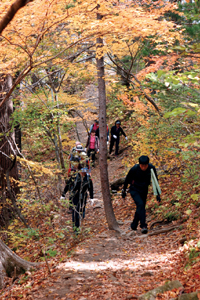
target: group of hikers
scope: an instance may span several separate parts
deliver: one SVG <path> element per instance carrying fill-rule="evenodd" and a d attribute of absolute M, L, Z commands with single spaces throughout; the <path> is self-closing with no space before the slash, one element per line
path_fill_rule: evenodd
<path fill-rule="evenodd" d="M 91 164 L 94 168 L 95 164 L 95 155 L 99 150 L 99 124 L 97 119 L 90 128 L 85 150 L 81 143 L 77 141 L 69 156 L 69 162 L 68 178 L 66 181 L 66 185 L 62 193 L 61 200 L 64 200 L 67 192 L 69 192 L 69 211 L 72 215 L 73 228 L 76 234 L 78 234 L 80 229 L 82 219 L 84 219 L 88 193 L 89 192 L 91 201 L 93 204 L 93 197 L 94 193 L 93 188 L 93 183 L 91 178 L 90 157 L 92 162 Z M 129 191 L 136 205 L 136 210 L 134 218 L 129 229 L 136 231 L 140 221 L 141 232 L 145 234 L 148 232 L 146 220 L 146 211 L 145 209 L 149 185 L 152 181 L 154 194 L 157 196 L 157 201 L 160 202 L 161 200 L 160 196 L 161 192 L 158 182 L 158 178 L 155 166 L 149 163 L 149 156 L 142 155 L 139 159 L 139 164 L 136 164 L 131 168 L 126 177 L 122 191 L 122 198 L 125 199 L 128 185 L 130 185 Z M 114 144 L 115 144 L 115 155 L 118 155 L 120 134 L 123 134 L 127 140 L 126 135 L 121 127 L 121 122 L 117 120 L 111 130 L 111 134 L 109 152 L 111 155 Z M 107 143 L 109 143 L 109 130 L 107 126 Z"/>
<path fill-rule="evenodd" d="M 119 152 L 119 147 L 120 135 L 123 134 L 126 140 L 128 139 L 123 129 L 122 129 L 120 120 L 115 121 L 115 125 L 111 127 L 111 136 L 110 141 L 109 154 L 111 154 L 113 149 L 114 143 L 115 145 L 115 156 L 118 156 Z M 99 121 L 95 119 L 94 124 L 92 124 L 89 131 L 89 135 L 88 140 L 86 145 L 89 156 L 90 158 L 90 153 L 91 151 L 98 152 L 94 146 L 94 140 L 92 145 L 91 143 L 91 135 L 96 137 L 95 144 L 95 146 L 99 145 Z M 107 144 L 109 144 L 109 129 L 107 124 Z M 95 160 L 95 153 L 93 157 Z"/>

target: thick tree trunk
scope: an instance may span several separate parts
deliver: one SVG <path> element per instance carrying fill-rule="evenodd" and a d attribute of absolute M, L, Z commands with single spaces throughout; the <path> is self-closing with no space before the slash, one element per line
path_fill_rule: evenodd
<path fill-rule="evenodd" d="M 22 259 L 13 252 L 11 251 L 9 247 L 7 247 L 0 239 L 0 288 L 4 288 L 3 287 L 4 278 L 6 275 L 10 277 L 18 275 L 25 272 L 26 271 L 31 269 L 35 269 L 39 264 L 29 262 Z"/>
<path fill-rule="evenodd" d="M 0 203 L 2 206 L 2 210 L 7 211 L 5 209 L 7 206 L 6 202 L 6 198 L 10 198 L 7 188 L 6 178 L 5 177 L 7 170 L 10 170 L 8 175 L 16 180 L 19 179 L 18 175 L 17 162 L 12 166 L 12 160 L 9 155 L 14 154 L 11 147 L 15 148 L 11 140 L 15 140 L 14 133 L 15 132 L 11 132 L 11 116 L 13 112 L 13 104 L 11 99 L 8 99 L 1 108 L 0 113 L 0 192 L 1 190 L 0 199 Z M 3 98 L 12 86 L 12 78 L 10 75 L 6 76 L 1 74 L 0 79 L 0 99 Z M 13 191 L 16 195 L 19 191 L 19 186 L 15 183 L 11 183 L 12 189 L 12 193 Z M 3 216 L 6 224 L 6 217 Z"/>
<path fill-rule="evenodd" d="M 106 114 L 106 89 L 105 85 L 104 62 L 104 57 L 102 56 L 100 57 L 101 48 L 103 47 L 103 39 L 99 37 L 97 40 L 97 55 L 96 59 L 97 63 L 98 88 L 99 94 L 99 122 L 100 144 L 100 149 L 99 162 L 101 182 L 101 186 L 103 198 L 106 217 L 109 229 L 119 231 L 118 223 L 116 221 L 112 205 L 109 186 L 109 182 L 107 164 L 107 137 Z M 101 15 L 97 13 L 97 18 L 101 20 Z"/>

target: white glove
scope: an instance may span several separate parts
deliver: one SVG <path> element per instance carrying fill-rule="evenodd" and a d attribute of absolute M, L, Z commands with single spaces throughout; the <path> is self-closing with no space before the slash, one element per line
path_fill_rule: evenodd
<path fill-rule="evenodd" d="M 90 199 L 90 203 L 92 207 L 94 204 L 94 199 Z"/>
<path fill-rule="evenodd" d="M 87 148 L 85 148 L 85 152 L 87 152 Z"/>
<path fill-rule="evenodd" d="M 64 200 L 66 198 L 62 196 L 61 195 L 60 200 Z"/>
<path fill-rule="evenodd" d="M 108 135 L 107 138 L 108 142 L 110 138 Z"/>
<path fill-rule="evenodd" d="M 127 136 L 126 135 L 125 139 L 128 140 Z"/>
<path fill-rule="evenodd" d="M 97 153 L 99 153 L 99 149 L 98 148 Z"/>
<path fill-rule="evenodd" d="M 109 145 L 109 141 L 107 141 L 107 145 Z"/>
<path fill-rule="evenodd" d="M 117 139 L 117 136 L 115 135 L 112 136 L 114 137 L 112 138 Z"/>

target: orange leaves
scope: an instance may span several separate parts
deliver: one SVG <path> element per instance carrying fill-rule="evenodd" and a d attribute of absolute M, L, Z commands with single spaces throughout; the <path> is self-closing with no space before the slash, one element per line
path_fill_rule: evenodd
<path fill-rule="evenodd" d="M 133 104 L 134 103 L 129 100 L 129 96 L 127 94 L 123 94 L 119 96 L 118 95 L 118 100 L 122 100 L 124 104 L 128 106 L 132 106 Z"/>
<path fill-rule="evenodd" d="M 179 56 L 174 54 L 172 55 L 160 56 L 156 56 L 149 58 L 148 57 L 147 63 L 150 64 L 150 65 L 140 71 L 137 75 L 137 76 L 139 80 L 143 80 L 147 74 L 151 73 L 152 72 L 156 72 L 164 66 L 165 68 L 165 70 L 170 70 L 170 68 L 174 66 L 174 64 L 179 58 Z M 167 66 L 166 64 L 167 61 Z"/>

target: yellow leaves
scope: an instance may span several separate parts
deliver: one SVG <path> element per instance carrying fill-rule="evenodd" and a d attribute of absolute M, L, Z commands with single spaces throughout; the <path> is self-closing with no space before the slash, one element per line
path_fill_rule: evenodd
<path fill-rule="evenodd" d="M 164 13 L 171 4 L 163 4 L 162 8 L 149 11 L 148 13 L 139 6 L 131 6 L 129 2 L 125 1 L 116 2 L 114 7 L 113 2 L 101 0 L 98 12 L 103 14 L 102 20 L 97 20 L 96 15 L 97 11 L 96 7 L 97 3 L 95 0 L 88 1 L 74 2 L 72 6 L 64 1 L 35 0 L 19 11 L 15 17 L 3 33 L 10 38 L 15 46 L 11 46 L 8 41 L 4 45 L 5 49 L 10 51 L 6 52 L 7 61 L 5 61 L 2 47 L 0 51 L 0 55 L 5 63 L 2 68 L 9 68 L 8 62 L 12 56 L 17 58 L 12 67 L 18 68 L 22 62 L 27 60 L 27 52 L 31 53 L 35 51 L 35 46 L 38 38 L 44 35 L 44 42 L 39 51 L 33 58 L 37 62 L 53 56 L 55 49 L 62 50 L 67 44 L 69 48 L 72 43 L 87 38 L 94 39 L 98 36 L 102 36 L 105 41 L 104 47 L 97 50 L 97 57 L 100 57 L 107 52 L 110 51 L 119 56 L 119 59 L 130 51 L 134 57 L 139 44 L 128 45 L 126 41 L 136 38 L 144 38 L 150 35 L 159 35 L 161 41 L 165 40 L 172 44 L 175 38 L 178 38 L 177 33 L 168 33 L 172 27 L 173 23 L 158 20 L 160 15 Z M 54 60 L 54 64 L 60 65 L 65 55 L 64 51 L 63 54 Z M 1 3 L 0 8 L 6 9 L 9 2 L 6 5 Z M 24 46 L 23 50 L 18 46 Z"/>
<path fill-rule="evenodd" d="M 22 158 L 18 158 L 18 159 L 22 165 L 26 166 L 28 165 L 32 170 L 33 171 L 37 172 L 39 177 L 40 176 L 41 176 L 45 174 L 51 176 L 52 176 L 55 174 L 51 171 L 52 170 L 45 167 L 41 164 L 37 162 L 29 160 Z"/>

